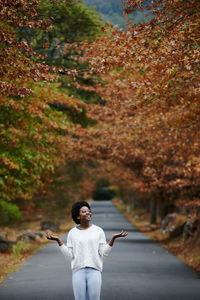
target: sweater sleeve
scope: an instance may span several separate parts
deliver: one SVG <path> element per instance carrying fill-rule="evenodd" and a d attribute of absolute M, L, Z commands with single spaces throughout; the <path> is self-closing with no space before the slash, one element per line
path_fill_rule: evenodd
<path fill-rule="evenodd" d="M 73 253 L 73 247 L 71 239 L 71 236 L 69 232 L 67 239 L 67 243 L 66 245 L 64 244 L 61 246 L 59 246 L 60 251 L 62 252 L 66 259 L 71 260 L 72 260 L 74 256 Z"/>
<path fill-rule="evenodd" d="M 99 254 L 102 256 L 108 256 L 112 249 L 112 248 L 106 241 L 105 234 L 103 230 L 102 230 L 100 234 L 99 247 Z"/>

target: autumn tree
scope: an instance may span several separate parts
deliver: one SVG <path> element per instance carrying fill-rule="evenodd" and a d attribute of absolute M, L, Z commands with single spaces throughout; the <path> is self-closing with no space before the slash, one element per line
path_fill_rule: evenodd
<path fill-rule="evenodd" d="M 56 167 L 64 163 L 68 154 L 71 150 L 70 145 L 70 135 L 73 134 L 73 124 L 67 116 L 60 111 L 53 109 L 51 105 L 58 103 L 69 107 L 75 111 L 80 112 L 84 106 L 77 100 L 63 94 L 59 89 L 56 74 L 50 72 L 50 68 L 46 65 L 42 56 L 35 53 L 31 46 L 24 40 L 20 40 L 17 34 L 21 28 L 28 28 L 32 30 L 37 27 L 40 30 L 49 30 L 50 23 L 48 19 L 43 18 L 41 19 L 38 13 L 38 6 L 41 1 L 16 1 L 0 1 L 1 16 L 0 45 L 1 50 L 0 93 L 1 100 L 0 105 L 0 184 L 1 188 L 0 201 L 0 212 L 8 216 L 7 221 L 14 216 L 19 217 L 20 215 L 15 204 L 20 204 L 26 202 L 26 208 L 30 208 L 30 204 L 33 196 L 38 190 L 42 189 L 49 180 Z"/>

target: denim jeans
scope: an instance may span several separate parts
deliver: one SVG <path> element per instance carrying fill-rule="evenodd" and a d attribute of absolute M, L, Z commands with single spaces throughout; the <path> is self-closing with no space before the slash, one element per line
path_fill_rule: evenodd
<path fill-rule="evenodd" d="M 86 300 L 88 294 L 88 300 L 100 300 L 101 284 L 102 282 L 101 273 L 100 271 L 93 268 L 88 267 L 84 268 L 83 268 L 76 271 L 72 274 L 72 283 L 75 300 Z"/>

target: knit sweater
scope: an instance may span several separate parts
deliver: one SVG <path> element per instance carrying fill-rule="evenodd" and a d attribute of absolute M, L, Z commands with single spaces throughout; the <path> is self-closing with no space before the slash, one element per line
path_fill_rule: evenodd
<path fill-rule="evenodd" d="M 67 239 L 67 243 L 59 247 L 64 256 L 71 261 L 71 268 L 73 272 L 85 267 L 89 267 L 94 268 L 102 272 L 103 266 L 103 257 L 108 256 L 112 248 L 109 244 L 106 243 L 105 233 L 101 228 L 97 226 L 92 224 L 89 228 L 85 230 L 81 230 L 77 227 L 72 228 L 69 232 Z"/>

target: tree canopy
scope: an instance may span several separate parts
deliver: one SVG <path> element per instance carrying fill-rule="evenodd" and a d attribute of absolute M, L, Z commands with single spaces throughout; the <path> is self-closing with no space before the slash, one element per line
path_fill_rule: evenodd
<path fill-rule="evenodd" d="M 0 46 L 1 52 L 0 85 L 1 106 L 0 115 L 0 173 L 1 201 L 13 203 L 32 199 L 35 192 L 51 185 L 52 175 L 56 168 L 64 171 L 61 180 L 71 174 L 75 181 L 79 182 L 82 177 L 83 190 L 76 189 L 75 196 L 91 194 L 97 179 L 105 176 L 111 183 L 123 187 L 128 185 L 127 192 L 136 189 L 158 197 L 161 202 L 178 202 L 182 201 L 188 205 L 199 204 L 200 172 L 200 137 L 199 133 L 200 97 L 200 75 L 199 62 L 200 58 L 199 21 L 200 4 L 198 0 L 183 1 L 159 0 L 146 4 L 145 9 L 153 12 L 154 18 L 144 23 L 135 24 L 128 22 L 124 31 L 111 26 L 103 26 L 101 35 L 99 32 L 100 24 L 96 14 L 83 9 L 83 3 L 68 1 L 40 1 L 36 0 L 26 1 L 18 0 L 0 1 Z M 142 12 L 144 8 L 144 1 L 124 0 L 122 4 L 125 16 L 137 8 Z M 57 70 L 62 73 L 65 85 L 59 80 L 60 76 L 55 73 L 55 68 L 46 64 L 58 65 Z M 34 33 L 28 42 L 23 39 L 28 32 Z M 84 11 L 79 21 L 75 24 L 79 9 Z M 66 21 L 63 11 L 67 12 L 71 23 Z M 68 59 L 69 51 L 72 57 L 70 65 Z M 80 170 L 79 177 L 73 175 Z M 72 169 L 67 168 L 70 162 Z M 84 90 L 85 94 L 77 93 Z M 47 54 L 47 60 L 42 54 Z M 91 99 L 86 101 L 90 94 Z"/>

